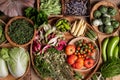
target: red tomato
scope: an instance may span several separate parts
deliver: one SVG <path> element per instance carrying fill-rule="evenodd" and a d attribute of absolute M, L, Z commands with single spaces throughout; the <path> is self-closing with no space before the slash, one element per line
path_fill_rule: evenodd
<path fill-rule="evenodd" d="M 76 50 L 75 45 L 68 45 L 65 50 L 65 53 L 68 55 L 73 55 L 71 54 L 75 53 Z"/>
<path fill-rule="evenodd" d="M 67 60 L 68 64 L 72 65 L 73 64 L 74 64 L 77 59 L 77 56 L 75 55 L 72 55 L 68 56 Z"/>
<path fill-rule="evenodd" d="M 71 66 L 76 69 L 81 69 L 83 67 L 84 63 L 84 59 L 82 58 L 78 58 L 74 64 Z"/>
<path fill-rule="evenodd" d="M 85 60 L 84 65 L 86 68 L 91 68 L 94 64 L 94 60 L 90 58 L 89 58 Z"/>

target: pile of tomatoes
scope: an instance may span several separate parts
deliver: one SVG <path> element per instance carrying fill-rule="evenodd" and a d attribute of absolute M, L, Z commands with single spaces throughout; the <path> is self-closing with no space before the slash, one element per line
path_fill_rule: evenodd
<path fill-rule="evenodd" d="M 66 46 L 65 52 L 67 55 L 67 60 L 68 64 L 72 66 L 73 68 L 78 69 L 86 68 L 87 69 L 92 67 L 92 65 L 93 67 L 95 63 L 95 59 L 94 56 L 95 58 L 96 46 L 91 42 L 87 42 L 87 41 L 83 39 L 82 41 L 82 39 L 78 41 L 73 44 L 70 44 Z"/>

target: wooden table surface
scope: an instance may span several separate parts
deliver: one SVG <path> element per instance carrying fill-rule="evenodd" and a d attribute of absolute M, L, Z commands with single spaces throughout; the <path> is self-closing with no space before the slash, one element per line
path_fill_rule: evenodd
<path fill-rule="evenodd" d="M 31 64 L 31 68 L 28 74 L 22 79 L 20 80 L 41 80 L 36 74 L 33 69 Z M 107 1 L 111 1 L 116 4 L 117 4 L 117 5 L 120 9 L 120 0 L 105 0 Z M 116 76 L 112 78 L 106 79 L 109 80 L 120 80 L 120 75 L 118 76 Z M 101 0 L 90 0 L 92 6 L 93 5 L 97 2 L 100 1 L 103 1 Z"/>

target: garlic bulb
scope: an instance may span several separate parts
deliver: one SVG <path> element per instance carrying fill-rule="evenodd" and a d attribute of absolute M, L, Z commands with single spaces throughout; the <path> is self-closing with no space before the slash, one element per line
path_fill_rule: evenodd
<path fill-rule="evenodd" d="M 4 14 L 9 16 L 10 17 L 19 16 L 23 14 L 23 9 L 27 7 L 34 7 L 35 0 L 0 0 L 0 12 L 1 10 Z"/>

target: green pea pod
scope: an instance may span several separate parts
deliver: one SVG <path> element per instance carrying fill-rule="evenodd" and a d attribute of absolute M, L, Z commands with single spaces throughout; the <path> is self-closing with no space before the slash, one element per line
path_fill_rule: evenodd
<path fill-rule="evenodd" d="M 102 44 L 102 56 L 105 63 L 107 61 L 107 57 L 106 53 L 107 47 L 109 40 L 109 38 L 108 38 L 104 39 L 104 40 Z"/>
<path fill-rule="evenodd" d="M 119 51 L 119 47 L 117 45 L 114 50 L 113 58 L 118 59 L 119 57 L 118 53 Z"/>
<path fill-rule="evenodd" d="M 119 41 L 119 36 L 114 36 L 116 37 L 113 37 L 109 40 L 107 48 L 107 51 L 108 59 L 112 59 L 113 57 L 115 47 L 118 45 Z"/>

